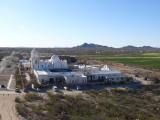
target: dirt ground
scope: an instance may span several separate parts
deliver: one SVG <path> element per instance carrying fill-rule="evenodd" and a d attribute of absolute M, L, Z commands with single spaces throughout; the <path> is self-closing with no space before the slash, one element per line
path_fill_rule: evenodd
<path fill-rule="evenodd" d="M 118 70 L 127 75 L 128 76 L 132 77 L 137 80 L 138 80 L 143 84 L 148 85 L 146 84 L 151 84 L 155 82 L 155 78 L 158 78 L 159 80 L 160 76 L 160 71 L 156 70 L 145 69 L 143 68 L 131 65 L 125 65 L 121 63 L 110 62 L 110 61 L 105 62 L 93 60 L 87 60 L 88 63 L 91 64 L 95 65 L 96 64 L 103 66 L 104 65 L 108 65 L 111 69 Z M 144 80 L 144 78 L 147 78 L 147 80 Z M 135 77 L 136 76 L 138 77 Z"/>
<path fill-rule="evenodd" d="M 11 92 L 1 91 L 0 94 L 0 117 L 1 115 L 0 120 L 20 120 L 17 114 L 15 107 L 15 97 L 18 95 L 13 92 Z"/>
<path fill-rule="evenodd" d="M 154 83 L 153 82 L 153 81 L 149 79 L 148 80 L 144 80 L 145 76 L 147 78 L 160 77 L 160 72 L 149 70 L 145 69 L 132 66 L 127 66 L 122 64 L 116 63 L 108 65 L 113 69 L 119 70 L 120 71 L 127 75 L 132 77 L 136 79 L 137 80 L 139 80 L 142 84 L 146 85 Z M 134 77 L 137 75 L 138 75 L 138 77 Z"/>

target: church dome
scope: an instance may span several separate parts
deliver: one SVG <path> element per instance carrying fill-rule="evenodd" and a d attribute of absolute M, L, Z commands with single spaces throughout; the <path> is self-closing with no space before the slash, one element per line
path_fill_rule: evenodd
<path fill-rule="evenodd" d="M 50 60 L 53 64 L 54 61 L 54 63 L 59 62 L 61 61 L 57 55 L 53 55 Z"/>

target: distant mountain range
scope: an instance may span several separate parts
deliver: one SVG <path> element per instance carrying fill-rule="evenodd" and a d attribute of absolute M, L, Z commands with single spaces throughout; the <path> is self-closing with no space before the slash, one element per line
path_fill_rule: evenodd
<path fill-rule="evenodd" d="M 130 45 L 119 48 L 116 48 L 102 45 L 91 43 L 83 43 L 83 44 L 78 46 L 67 48 L 35 48 L 41 53 L 52 53 L 60 55 L 67 55 L 71 54 L 71 55 L 88 54 L 123 54 L 134 53 L 132 54 L 147 52 L 160 52 L 160 48 L 150 47 L 152 46 L 146 46 L 138 47 L 132 46 Z M 25 53 L 25 52 L 30 53 L 30 51 L 34 48 L 10 48 L 0 47 L 0 53 L 7 54 L 9 54 L 14 51 L 18 52 Z"/>
<path fill-rule="evenodd" d="M 132 46 L 130 45 L 119 48 L 115 48 L 102 45 L 100 45 L 92 43 L 83 43 L 83 44 L 72 48 L 77 48 L 82 49 L 80 48 L 85 49 L 107 49 L 114 50 L 129 51 L 159 51 L 160 49 L 160 48 L 150 47 L 152 46 L 146 46 L 138 47 Z"/>

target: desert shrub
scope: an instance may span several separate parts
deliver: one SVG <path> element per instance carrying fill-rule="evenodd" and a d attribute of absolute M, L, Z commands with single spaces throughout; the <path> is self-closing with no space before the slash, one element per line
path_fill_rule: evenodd
<path fill-rule="evenodd" d="M 16 104 L 16 109 L 18 113 L 22 116 L 26 118 L 28 115 L 28 111 L 26 107 L 25 108 L 24 104 Z"/>
<path fill-rule="evenodd" d="M 60 99 L 64 99 L 64 96 L 61 94 L 55 94 L 55 95 L 51 93 L 48 93 L 49 101 L 51 103 L 52 103 L 62 100 Z"/>
<path fill-rule="evenodd" d="M 25 100 L 30 102 L 38 100 L 42 100 L 42 97 L 40 96 L 36 93 L 29 93 L 27 94 L 26 94 L 24 98 L 25 98 Z"/>
<path fill-rule="evenodd" d="M 22 113 L 20 112 L 23 111 L 23 106 L 22 108 L 21 104 L 16 104 L 16 109 L 18 113 Z"/>
<path fill-rule="evenodd" d="M 91 91 L 87 91 L 84 93 L 91 95 L 89 96 L 93 96 L 93 97 L 98 95 L 99 92 L 94 90 L 89 90 Z"/>
<path fill-rule="evenodd" d="M 43 105 L 42 103 L 41 105 L 42 99 L 37 99 L 37 94 L 35 95 L 33 94 L 26 99 L 30 98 L 28 99 L 30 100 L 25 102 L 27 103 L 17 103 L 21 105 L 16 107 L 21 114 L 26 115 L 27 111 L 27 110 L 31 110 L 30 114 L 30 119 L 26 118 L 28 120 L 32 120 L 36 115 L 36 120 L 41 119 L 48 120 L 52 119 L 53 120 L 137 120 L 135 119 L 144 120 L 159 120 L 160 118 L 159 111 L 160 107 L 158 93 L 160 92 L 156 90 L 160 87 L 156 86 L 144 86 L 144 87 L 136 90 L 115 89 L 109 91 L 107 90 L 95 91 L 91 91 L 85 92 L 85 95 L 71 96 L 59 94 L 56 94 L 48 93 L 48 99 L 43 101 Z M 32 101 L 34 100 L 38 100 L 40 101 L 32 102 Z M 152 92 L 152 94 L 149 93 Z M 28 109 L 26 109 L 27 106 Z"/>
<path fill-rule="evenodd" d="M 22 101 L 20 97 L 16 97 L 15 100 L 16 103 L 21 103 Z"/>
<path fill-rule="evenodd" d="M 15 73 L 16 86 L 17 88 L 21 88 L 22 86 L 21 76 L 17 67 Z"/>

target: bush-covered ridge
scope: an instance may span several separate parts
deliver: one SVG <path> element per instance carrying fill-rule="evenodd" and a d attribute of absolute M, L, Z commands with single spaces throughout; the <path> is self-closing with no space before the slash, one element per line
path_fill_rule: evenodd
<path fill-rule="evenodd" d="M 27 95 L 28 96 L 32 95 L 31 96 L 32 100 L 30 99 L 25 99 L 26 97 L 22 101 L 18 100 L 17 105 L 17 109 L 20 114 L 28 120 L 159 120 L 160 118 L 160 99 L 159 94 L 158 87 L 153 90 L 151 85 L 151 87 L 140 89 L 142 90 L 126 90 L 128 91 L 120 90 L 113 90 L 109 91 L 105 90 L 101 91 L 94 91 L 86 92 L 85 94 L 76 96 L 69 96 L 57 94 L 58 95 L 48 94 L 48 99 L 38 99 L 31 94 Z M 37 97 L 38 95 L 33 94 Z"/>

